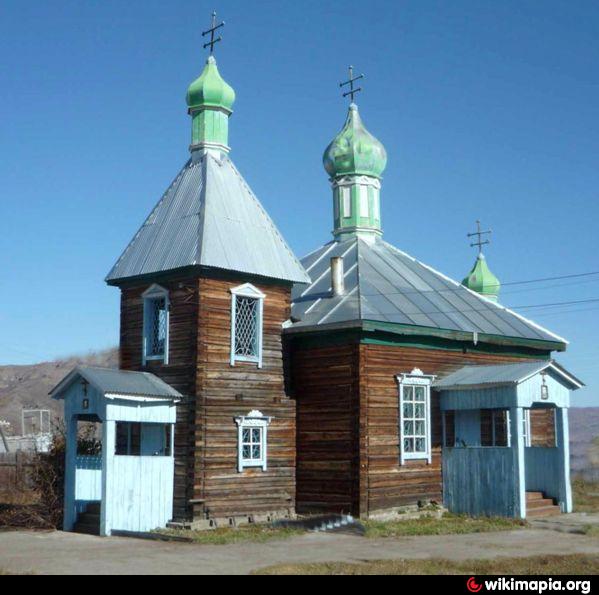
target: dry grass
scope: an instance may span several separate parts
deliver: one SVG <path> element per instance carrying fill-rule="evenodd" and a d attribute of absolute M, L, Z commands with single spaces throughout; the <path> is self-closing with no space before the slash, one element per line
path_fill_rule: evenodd
<path fill-rule="evenodd" d="M 586 481 L 581 479 L 577 479 L 572 482 L 573 491 L 574 507 L 574 512 L 599 512 L 599 483 Z"/>
<path fill-rule="evenodd" d="M 15 489 L 17 488 L 9 490 L 0 490 L 0 505 L 20 506 L 24 506 L 36 504 L 39 502 L 39 495 L 34 491 L 26 489 Z"/>
<path fill-rule="evenodd" d="M 226 528 L 202 531 L 178 530 L 167 529 L 158 531 L 159 534 L 179 538 L 183 538 L 195 544 L 210 545 L 225 545 L 243 542 L 263 543 L 268 541 L 286 539 L 304 534 L 304 532 L 296 529 L 280 528 L 275 528 L 264 525 L 250 525 L 237 528 Z"/>
<path fill-rule="evenodd" d="M 497 558 L 489 560 L 477 560 L 455 561 L 443 559 L 371 561 L 357 564 L 341 563 L 287 564 L 269 567 L 257 571 L 253 574 L 280 575 L 457 575 L 589 575 L 599 574 L 599 556 L 579 555 L 566 555 L 564 556 L 539 556 L 523 558 Z"/>
<path fill-rule="evenodd" d="M 367 521 L 363 523 L 366 529 L 366 538 L 386 538 L 429 535 L 442 535 L 476 533 L 492 532 L 518 529 L 527 526 L 526 522 L 518 519 L 500 518 L 473 518 L 459 515 L 445 514 L 442 518 L 428 517 L 423 517 L 419 519 L 390 521 Z"/>

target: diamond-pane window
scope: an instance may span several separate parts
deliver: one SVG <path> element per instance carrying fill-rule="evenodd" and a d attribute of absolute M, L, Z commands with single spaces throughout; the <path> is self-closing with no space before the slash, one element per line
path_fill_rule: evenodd
<path fill-rule="evenodd" d="M 232 307 L 231 318 L 232 322 L 231 343 L 231 365 L 235 365 L 236 361 L 257 362 L 258 367 L 262 367 L 262 314 L 265 295 L 250 284 L 247 284 L 231 290 L 232 296 Z"/>
<path fill-rule="evenodd" d="M 258 331 L 259 309 L 259 299 L 240 296 L 236 296 L 235 311 L 235 355 L 250 358 L 258 358 Z"/>
<path fill-rule="evenodd" d="M 169 307 L 168 294 L 166 290 L 156 285 L 150 288 L 144 295 L 144 360 L 162 360 L 168 364 L 168 339 Z"/>
<path fill-rule="evenodd" d="M 165 298 L 156 298 L 149 301 L 148 305 L 149 309 L 149 320 L 148 355 L 153 356 L 164 356 L 166 344 L 166 323 L 167 319 L 166 302 Z"/>

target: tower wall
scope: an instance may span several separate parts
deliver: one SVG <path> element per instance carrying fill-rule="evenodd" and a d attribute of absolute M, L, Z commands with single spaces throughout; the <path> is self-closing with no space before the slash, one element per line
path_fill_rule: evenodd
<path fill-rule="evenodd" d="M 175 474 L 174 519 L 184 521 L 233 516 L 258 515 L 293 511 L 295 504 L 295 402 L 286 396 L 281 335 L 283 322 L 289 318 L 290 287 L 250 281 L 265 294 L 263 321 L 263 366 L 259 370 L 255 363 L 236 362 L 235 366 L 230 365 L 231 321 L 231 289 L 251 280 L 240 277 L 214 278 L 203 275 L 149 280 L 143 284 L 122 288 L 120 357 L 122 369 L 153 372 L 187 397 L 178 408 L 178 418 L 175 430 Z M 142 363 L 143 315 L 143 294 L 154 282 L 170 290 L 169 365 L 151 361 L 144 367 Z M 268 430 L 268 470 L 248 469 L 238 473 L 238 436 L 235 418 L 246 415 L 253 409 L 273 418 Z"/>

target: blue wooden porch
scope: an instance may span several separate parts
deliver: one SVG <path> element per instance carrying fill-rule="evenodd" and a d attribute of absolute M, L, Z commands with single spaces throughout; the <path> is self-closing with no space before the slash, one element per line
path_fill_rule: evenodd
<path fill-rule="evenodd" d="M 568 413 L 571 392 L 583 384 L 552 361 L 495 366 L 467 366 L 437 382 L 443 418 L 443 476 L 444 504 L 450 511 L 478 516 L 503 516 L 521 518 L 551 511 L 552 502 L 564 513 L 572 512 L 572 498 L 570 480 Z M 530 420 L 539 412 L 552 421 L 551 445 L 538 446 L 532 438 L 533 428 Z"/>

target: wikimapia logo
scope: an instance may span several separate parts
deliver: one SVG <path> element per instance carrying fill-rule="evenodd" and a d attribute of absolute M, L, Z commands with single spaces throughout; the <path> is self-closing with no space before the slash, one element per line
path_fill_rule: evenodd
<path fill-rule="evenodd" d="M 547 591 L 570 591 L 579 592 L 584 595 L 588 595 L 591 591 L 591 580 L 573 580 L 565 581 L 549 578 L 545 580 L 523 580 L 511 578 L 500 578 L 492 580 L 488 580 L 478 583 L 475 577 L 471 577 L 466 581 L 466 586 L 469 592 L 474 593 L 479 593 L 483 588 L 487 591 L 503 591 L 543 593 Z"/>

